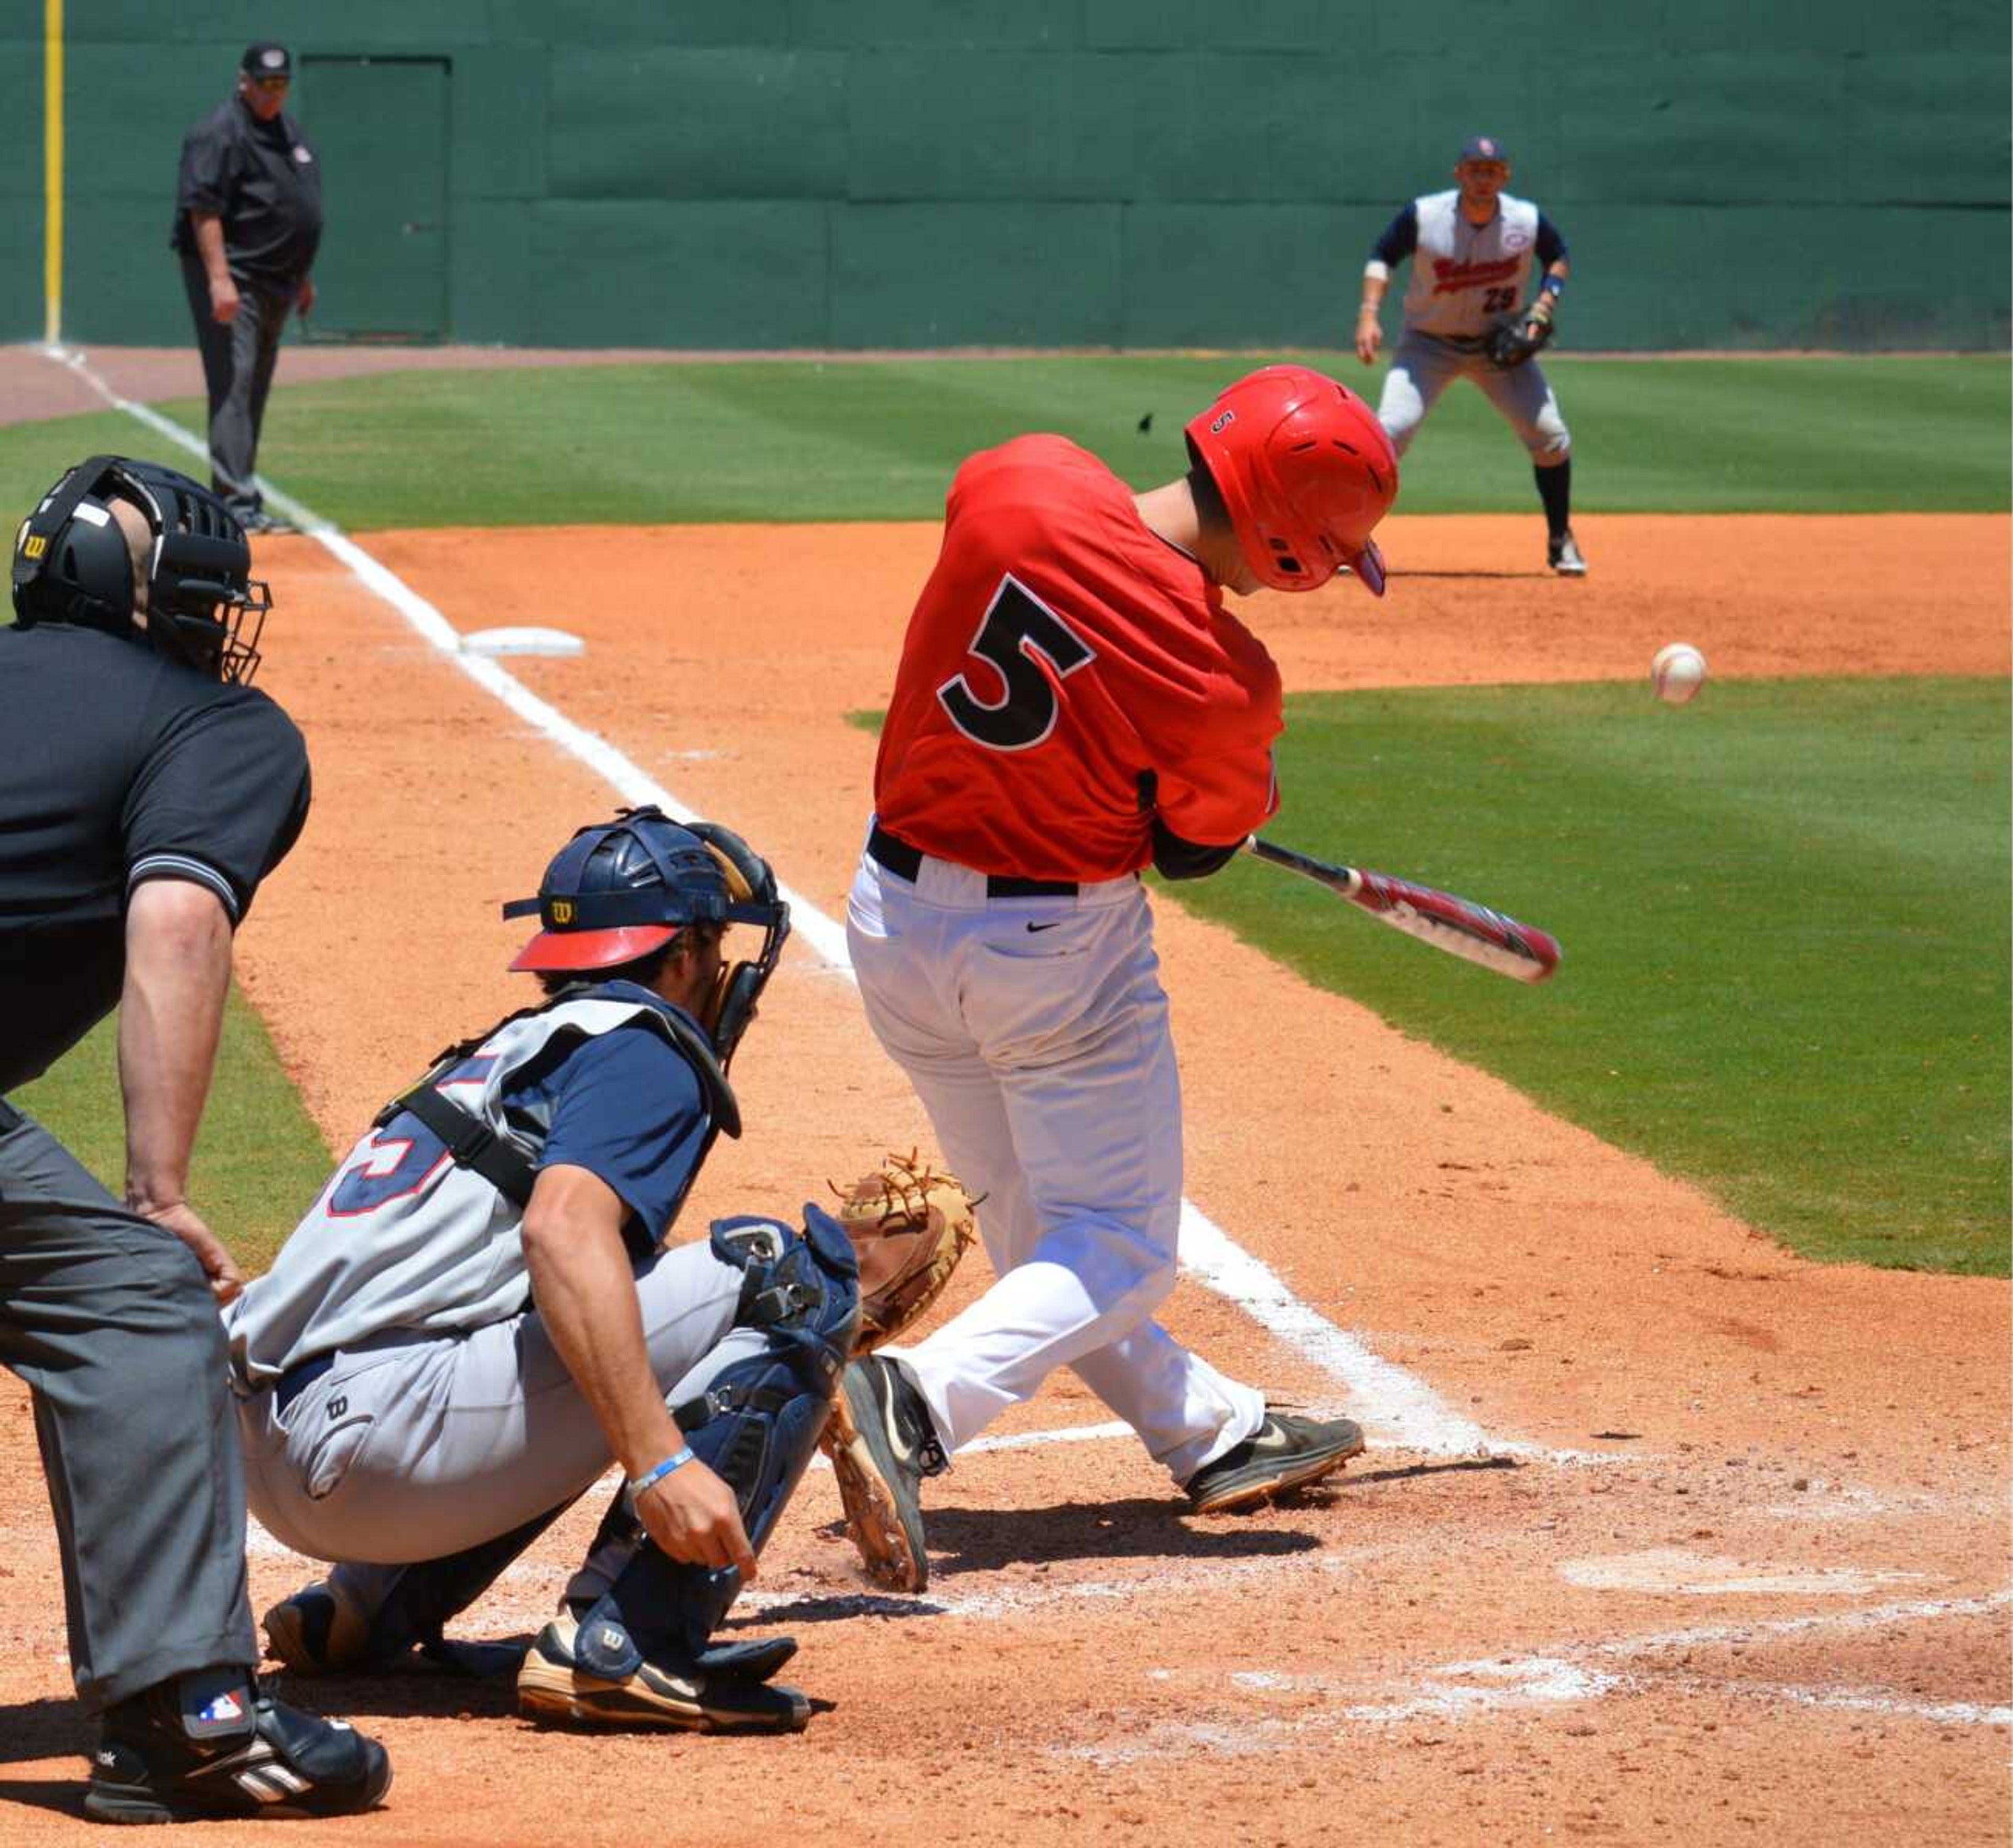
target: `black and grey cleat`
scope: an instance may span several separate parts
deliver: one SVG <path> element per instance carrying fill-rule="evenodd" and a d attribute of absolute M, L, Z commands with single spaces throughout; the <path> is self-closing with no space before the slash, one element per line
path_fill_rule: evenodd
<path fill-rule="evenodd" d="M 774 1733 L 803 1731 L 811 1714 L 810 1698 L 798 1689 L 767 1681 L 795 1651 L 788 1638 L 710 1651 L 683 1666 L 643 1659 L 620 1627 L 600 1617 L 588 1621 L 610 1635 L 583 1634 L 579 1620 L 569 1610 L 549 1621 L 533 1642 L 518 1675 L 520 1710 L 535 1720 L 611 1729 L 656 1728 L 710 1732 Z"/>
<path fill-rule="evenodd" d="M 1317 1421 L 1268 1410 L 1258 1432 L 1199 1471 L 1185 1485 L 1192 1508 L 1198 1513 L 1221 1512 L 1253 1507 L 1287 1490 L 1307 1485 L 1333 1471 L 1365 1448 L 1361 1428 L 1350 1420 Z"/>
<path fill-rule="evenodd" d="M 846 1366 L 822 1442 L 834 1468 L 849 1534 L 859 1550 L 870 1579 L 888 1589 L 915 1593 L 926 1589 L 928 1568 L 920 1499 L 921 1479 L 942 1472 L 948 1463 L 926 1403 L 896 1363 L 871 1355 Z"/>

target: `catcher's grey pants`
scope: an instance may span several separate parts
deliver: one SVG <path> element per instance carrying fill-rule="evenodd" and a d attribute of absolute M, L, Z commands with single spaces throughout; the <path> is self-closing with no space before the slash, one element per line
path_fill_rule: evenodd
<path fill-rule="evenodd" d="M 126 1210 L 40 1125 L 0 1100 L 0 1360 L 29 1385 L 61 1553 L 72 1671 L 79 1699 L 92 1712 L 183 1673 L 211 1666 L 253 1665 L 259 1656 L 246 1592 L 243 1475 L 231 1413 L 225 1338 L 213 1296 L 198 1261 L 179 1239 Z"/>
<path fill-rule="evenodd" d="M 1513 427 L 1536 465 L 1554 466 L 1568 459 L 1571 436 L 1542 368 L 1536 359 L 1507 371 L 1493 366 L 1478 344 L 1464 345 L 1409 330 L 1402 335 L 1385 381 L 1377 414 L 1401 457 L 1440 394 L 1456 377 L 1471 378 Z"/>
<path fill-rule="evenodd" d="M 506 1534 L 585 1492 L 613 1462 L 605 1434 L 535 1310 L 460 1335 L 426 1336 L 393 1331 L 341 1353 L 284 1407 L 272 1389 L 240 1396 L 238 1414 L 253 1511 L 281 1542 L 309 1556 L 338 1562 L 344 1591 L 373 1614 L 409 1564 L 443 1559 Z M 653 1372 L 671 1405 L 695 1397 L 730 1360 L 770 1346 L 767 1332 L 734 1325 L 744 1275 L 699 1242 L 662 1252 L 637 1273 L 636 1286 Z M 574 1589 L 591 1600 L 606 1587 L 576 1581 Z"/>
<path fill-rule="evenodd" d="M 208 399 L 209 450 L 213 488 L 238 516 L 260 509 L 263 499 L 254 484 L 256 455 L 266 403 L 291 299 L 238 278 L 241 305 L 231 322 L 220 324 L 213 316 L 206 270 L 198 258 L 182 257 L 184 278 L 202 362 Z"/>

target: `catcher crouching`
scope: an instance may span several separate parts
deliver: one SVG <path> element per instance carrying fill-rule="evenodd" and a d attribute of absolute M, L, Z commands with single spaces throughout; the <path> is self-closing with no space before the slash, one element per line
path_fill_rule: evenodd
<path fill-rule="evenodd" d="M 519 1703 L 534 1719 L 602 1726 L 775 1733 L 807 1723 L 808 1696 L 772 1679 L 796 1649 L 788 1636 L 720 1646 L 713 1640 L 815 1449 L 856 1331 L 860 1305 L 853 1246 L 834 1217 L 807 1203 L 799 1226 L 763 1216 L 716 1221 L 706 1242 L 665 1243 L 714 1138 L 741 1130 L 727 1069 L 789 933 L 770 867 L 728 830 L 643 808 L 578 831 L 547 867 L 538 897 L 504 907 L 543 926 L 512 965 L 544 983 L 545 999 L 452 1048 L 381 1112 L 227 1320 L 251 1506 L 283 1542 L 335 1564 L 264 1617 L 270 1653 L 300 1674 L 380 1667 L 420 1646 L 480 1671 L 491 1662 L 441 1631 L 616 1461 L 626 1475 L 559 1606 L 518 1668 Z M 728 965 L 721 939 L 737 924 L 762 933 L 753 958 Z"/>

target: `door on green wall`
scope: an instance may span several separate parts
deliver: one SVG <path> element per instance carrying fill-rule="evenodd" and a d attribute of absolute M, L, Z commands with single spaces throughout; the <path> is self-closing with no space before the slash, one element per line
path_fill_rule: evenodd
<path fill-rule="evenodd" d="M 306 330 L 310 337 L 399 340 L 437 339 L 445 334 L 449 63 L 442 59 L 304 55 L 296 101 L 291 103 L 321 159 L 324 229 L 314 273 L 318 297 Z"/>

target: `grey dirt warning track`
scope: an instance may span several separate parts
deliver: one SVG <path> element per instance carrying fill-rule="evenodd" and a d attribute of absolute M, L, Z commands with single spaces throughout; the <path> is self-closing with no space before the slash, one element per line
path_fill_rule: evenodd
<path fill-rule="evenodd" d="M 1332 1486 L 1250 1517 L 1196 1520 L 1073 1381 L 1060 1379 L 931 1493 L 931 1589 L 918 1601 L 873 1594 L 857 1579 L 828 1474 L 810 1478 L 736 1621 L 802 1639 L 796 1679 L 829 1706 L 799 1739 L 738 1741 L 545 1735 L 517 1720 L 507 1689 L 406 1676 L 293 1691 L 375 1724 L 399 1764 L 388 1808 L 352 1823 L 289 1825 L 288 1842 L 674 1842 L 1096 1843 L 1200 1838 L 1251 1842 L 1989 1843 L 2008 1834 L 2007 1289 L 2002 1283 L 1814 1267 L 1782 1253 L 1699 1196 L 1164 905 L 1160 937 L 1189 1098 L 1190 1199 L 1280 1286 L 1271 1306 L 1185 1279 L 1169 1308 L 1181 1337 L 1284 1398 L 1359 1417 L 1373 1448 Z M 270 638 L 270 687 L 305 725 L 317 765 L 316 817 L 242 942 L 245 978 L 327 1138 L 341 1142 L 445 1040 L 516 1003 L 496 910 L 574 826 L 614 806 L 608 785 L 491 699 L 315 545 L 294 540 L 263 556 L 286 617 Z M 864 823 L 873 742 L 843 716 L 883 700 L 908 597 L 929 561 L 927 529 L 797 528 L 785 548 L 698 529 L 602 536 L 593 599 L 562 609 L 532 594 L 563 534 L 384 534 L 370 548 L 463 629 L 539 620 L 587 638 L 577 660 L 524 664 L 521 677 L 690 805 L 742 829 L 811 906 L 837 914 Z M 1561 677 L 1640 672 L 1679 593 L 1745 599 L 1727 672 L 2004 671 L 2004 523 L 1950 521 L 1907 536 L 1958 561 L 1916 624 L 1877 620 L 1895 529 L 1782 537 L 1827 550 L 1843 606 L 1820 625 L 1769 583 L 1699 584 L 1667 522 L 1587 521 L 1603 575 L 1581 586 L 1468 576 L 1506 534 L 1487 522 L 1414 521 L 1389 549 L 1420 570 L 1405 631 L 1327 592 L 1273 636 L 1291 686 L 1504 677 L 1507 658 Z M 847 978 L 796 945 L 736 1067 L 750 1133 L 710 1165 L 685 1224 L 749 1204 L 784 1209 L 928 1135 L 899 1075 L 874 1049 Z M 0 1512 L 0 1841 L 86 1839 L 66 1805 L 80 1768 L 47 1511 L 25 1491 Z M 522 1635 L 543 1615 L 598 1509 L 584 1503 L 469 1615 L 470 1634 Z M 0 1445 L 20 1485 L 35 1473 L 25 1396 L 0 1388 Z M 290 1590 L 311 1568 L 255 1535 L 254 1603 Z"/>

